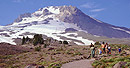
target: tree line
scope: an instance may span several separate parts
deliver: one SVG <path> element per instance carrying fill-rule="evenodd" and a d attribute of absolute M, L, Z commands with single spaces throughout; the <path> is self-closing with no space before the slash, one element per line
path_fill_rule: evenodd
<path fill-rule="evenodd" d="M 45 47 L 49 45 L 51 43 L 51 39 L 47 38 L 45 41 L 44 39 L 42 35 L 43 34 L 35 34 L 32 39 L 27 36 L 28 37 L 23 36 L 22 41 L 22 45 L 30 43 L 34 45 L 35 46 L 39 44 L 45 44 Z M 68 41 L 59 41 L 59 44 L 69 44 Z"/>

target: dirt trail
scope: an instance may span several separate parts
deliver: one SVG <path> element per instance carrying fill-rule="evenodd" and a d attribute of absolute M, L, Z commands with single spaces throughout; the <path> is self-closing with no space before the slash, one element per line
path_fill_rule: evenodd
<path fill-rule="evenodd" d="M 94 60 L 95 59 L 86 59 L 84 60 L 76 61 L 64 64 L 63 64 L 61 68 L 93 68 L 91 64 Z"/>

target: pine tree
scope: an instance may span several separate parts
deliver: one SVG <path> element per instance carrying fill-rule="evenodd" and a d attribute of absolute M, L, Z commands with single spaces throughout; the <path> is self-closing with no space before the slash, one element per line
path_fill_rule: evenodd
<path fill-rule="evenodd" d="M 29 41 L 29 37 L 27 35 L 26 40 L 26 42 Z"/>
<path fill-rule="evenodd" d="M 22 45 L 25 44 L 25 40 L 26 41 L 24 36 L 23 35 L 22 41 Z"/>
<path fill-rule="evenodd" d="M 96 44 L 94 45 L 101 45 L 99 41 L 98 41 L 94 43 Z"/>
<path fill-rule="evenodd" d="M 63 44 L 68 44 L 68 42 L 67 41 L 63 41 Z"/>
<path fill-rule="evenodd" d="M 33 40 L 33 45 L 42 44 L 44 43 L 44 41 L 42 37 L 42 34 L 35 34 Z"/>
<path fill-rule="evenodd" d="M 59 44 L 62 44 L 62 41 L 59 41 Z"/>

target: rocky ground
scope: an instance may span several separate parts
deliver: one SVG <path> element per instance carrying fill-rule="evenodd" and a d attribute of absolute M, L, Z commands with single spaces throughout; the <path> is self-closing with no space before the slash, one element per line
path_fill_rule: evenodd
<path fill-rule="evenodd" d="M 11 55 L 23 53 L 28 52 L 30 52 L 34 50 L 26 47 L 24 47 L 17 45 L 13 45 L 6 43 L 0 43 L 0 55 Z"/>
<path fill-rule="evenodd" d="M 96 49 L 96 58 L 95 56 L 94 60 L 87 57 L 90 55 L 90 50 L 89 46 L 88 46 L 66 45 L 48 46 L 45 49 L 41 44 L 41 47 L 37 46 L 32 48 L 33 47 L 21 46 L 16 46 L 4 43 L 3 43 L 1 44 L 0 45 L 0 68 L 26 68 L 30 67 L 47 68 L 61 68 L 59 67 L 66 68 L 75 68 L 79 66 L 79 67 L 83 68 L 87 66 L 94 67 L 98 68 L 103 67 L 107 68 L 107 66 L 112 67 L 114 67 L 114 65 L 119 66 L 120 62 L 121 64 L 125 63 L 127 68 L 128 66 L 129 68 L 130 58 L 130 47 L 126 45 L 116 45 L 117 44 L 112 45 L 112 54 L 110 55 L 103 54 L 99 56 L 97 53 L 98 53 L 97 49 L 101 46 L 99 45 L 95 45 Z M 117 46 L 121 46 L 122 48 L 122 53 L 120 54 L 118 54 L 117 48 L 119 47 Z M 114 61 L 112 60 L 113 58 L 114 60 Z M 92 60 L 93 62 L 93 63 L 91 62 Z M 122 59 L 125 58 L 127 59 Z M 119 59 L 116 59 L 117 58 Z"/>
<path fill-rule="evenodd" d="M 1 56 L 0 59 L 1 60 L 0 63 L 0 67 L 5 68 L 21 68 L 25 67 L 29 65 L 34 65 L 34 66 L 38 65 L 42 65 L 46 68 L 54 67 L 58 68 L 56 67 L 61 67 L 62 64 L 75 61 L 83 59 L 86 59 L 89 54 L 89 47 L 87 46 L 79 46 L 75 45 L 75 46 L 64 45 L 62 46 L 50 46 L 46 48 L 41 47 L 41 48 L 39 51 L 38 48 L 32 48 L 28 50 L 35 50 L 33 51 L 26 51 L 18 53 L 20 52 L 19 51 L 23 50 L 21 49 L 16 50 L 18 49 L 14 50 L 16 49 L 14 49 L 10 50 L 10 52 L 15 50 L 16 52 L 19 52 L 15 54 L 16 53 L 5 55 L 6 56 Z M 13 48 L 15 47 L 10 47 L 10 49 Z M 21 45 L 20 47 L 22 47 Z M 3 49 L 2 47 L 1 49 Z M 24 47 L 23 48 L 24 50 Z"/>

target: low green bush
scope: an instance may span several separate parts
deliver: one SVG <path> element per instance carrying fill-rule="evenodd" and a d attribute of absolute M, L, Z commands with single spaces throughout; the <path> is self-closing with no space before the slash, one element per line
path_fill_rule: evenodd
<path fill-rule="evenodd" d="M 41 47 L 39 46 L 40 47 L 35 47 L 35 51 L 41 51 Z"/>
<path fill-rule="evenodd" d="M 96 67 L 97 66 L 102 64 L 100 61 L 96 60 L 97 61 L 93 62 L 92 66 Z"/>
<path fill-rule="evenodd" d="M 47 67 L 50 68 L 61 68 L 61 64 L 57 63 L 52 63 Z"/>
<path fill-rule="evenodd" d="M 92 63 L 92 67 L 93 66 L 96 68 L 101 68 L 101 66 L 108 66 L 105 68 L 111 68 L 117 63 L 120 61 L 123 61 L 128 63 L 124 66 L 121 68 L 125 67 L 125 68 L 130 66 L 130 57 L 129 59 L 130 56 L 123 56 L 125 57 L 121 57 L 111 58 L 103 58 L 98 61 L 97 60 Z"/>

